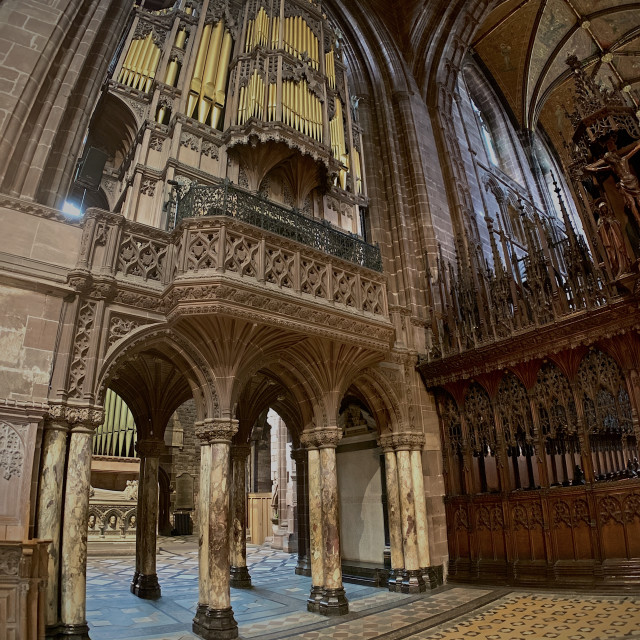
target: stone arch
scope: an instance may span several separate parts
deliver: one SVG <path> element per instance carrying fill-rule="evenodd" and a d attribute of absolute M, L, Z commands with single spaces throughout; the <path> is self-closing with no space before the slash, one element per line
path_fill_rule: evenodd
<path fill-rule="evenodd" d="M 167 327 L 147 326 L 136 329 L 114 347 L 100 367 L 95 388 L 95 393 L 98 403 L 102 403 L 107 387 L 118 372 L 133 356 L 154 349 L 174 359 L 185 378 L 195 401 L 198 421 L 219 416 L 218 394 L 215 380 L 205 359 L 187 339 Z"/>
<path fill-rule="evenodd" d="M 351 384 L 360 390 L 375 414 L 380 434 L 391 432 L 403 432 L 409 425 L 409 418 L 403 410 L 403 404 L 400 400 L 396 391 L 391 385 L 389 381 L 379 369 L 371 367 L 362 372 Z"/>

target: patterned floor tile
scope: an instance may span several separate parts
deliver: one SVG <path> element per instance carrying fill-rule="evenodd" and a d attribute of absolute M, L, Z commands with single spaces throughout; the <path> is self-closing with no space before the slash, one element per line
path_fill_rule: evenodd
<path fill-rule="evenodd" d="M 503 589 L 449 586 L 422 595 L 407 595 L 361 585 L 345 585 L 350 608 L 348 616 L 328 618 L 306 611 L 306 601 L 311 585 L 308 577 L 294 575 L 297 557 L 275 550 L 252 546 L 248 547 L 248 563 L 254 588 L 246 590 L 232 589 L 232 604 L 241 635 L 246 640 L 512 640 L 640 640 L 640 596 L 576 596 L 564 593 L 528 593 Z M 87 577 L 87 615 L 93 640 L 194 640 L 191 624 L 198 598 L 198 552 L 195 537 L 159 539 L 158 574 L 163 594 L 158 601 L 142 601 L 128 592 L 134 567 L 134 557 L 118 558 L 89 557 Z"/>

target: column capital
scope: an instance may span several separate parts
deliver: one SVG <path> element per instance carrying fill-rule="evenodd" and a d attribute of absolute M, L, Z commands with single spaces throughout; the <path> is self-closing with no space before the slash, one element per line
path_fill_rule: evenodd
<path fill-rule="evenodd" d="M 65 423 L 76 431 L 80 431 L 83 428 L 93 430 L 99 426 L 104 422 L 104 409 L 100 407 L 74 406 L 63 405 L 51 405 L 47 415 L 48 419 L 47 422 L 55 423 L 59 426 L 49 427 L 50 428 L 65 428 L 62 423 Z"/>
<path fill-rule="evenodd" d="M 315 429 L 308 431 L 302 433 L 300 439 L 301 446 L 311 449 L 336 448 L 342 436 L 342 430 L 337 427 L 329 427 L 324 429 Z"/>
<path fill-rule="evenodd" d="M 238 420 L 227 418 L 212 418 L 195 424 L 195 434 L 201 441 L 202 445 L 206 444 L 223 443 L 230 445 L 233 437 L 238 430 Z"/>
<path fill-rule="evenodd" d="M 408 450 L 422 450 L 425 443 L 425 437 L 423 433 L 411 432 L 406 432 L 402 433 L 392 433 L 382 434 L 377 441 L 384 452 L 395 450 L 395 451 Z"/>
<path fill-rule="evenodd" d="M 140 458 L 149 458 L 154 457 L 159 458 L 166 450 L 164 441 L 158 440 L 141 440 L 136 443 L 136 451 Z"/>
<path fill-rule="evenodd" d="M 251 451 L 250 445 L 246 444 L 232 444 L 231 449 L 231 456 L 232 460 L 245 461 L 249 455 Z"/>

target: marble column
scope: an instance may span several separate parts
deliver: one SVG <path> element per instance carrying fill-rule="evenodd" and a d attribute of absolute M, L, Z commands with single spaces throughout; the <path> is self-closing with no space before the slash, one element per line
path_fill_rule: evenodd
<path fill-rule="evenodd" d="M 69 425 L 64 419 L 49 419 L 45 422 L 42 449 L 42 463 L 40 475 L 37 514 L 37 538 L 51 541 L 48 547 L 48 564 L 45 600 L 45 615 L 46 633 L 49 638 L 55 636 L 58 630 L 59 614 L 58 604 L 59 600 L 59 569 L 64 477 Z"/>
<path fill-rule="evenodd" d="M 67 640 L 88 640 L 88 626 L 86 620 L 86 572 L 89 499 L 93 430 L 97 423 L 90 422 L 76 422 L 71 429 L 69 447 L 64 503 L 61 555 L 61 572 L 60 605 L 61 609 L 59 634 Z"/>
<path fill-rule="evenodd" d="M 426 575 L 430 566 L 430 561 L 428 529 L 424 483 L 422 465 L 422 443 L 419 448 L 414 448 L 411 452 L 411 463 L 415 508 L 417 540 L 420 567 Z"/>
<path fill-rule="evenodd" d="M 165 448 L 164 442 L 159 440 L 142 440 L 137 443 L 136 448 L 141 461 L 136 534 L 136 568 L 131 585 L 131 592 L 140 598 L 149 599 L 155 599 L 160 597 L 161 591 L 158 581 L 156 569 L 156 552 L 158 512 L 158 482 L 159 460 Z"/>
<path fill-rule="evenodd" d="M 207 438 L 207 434 L 203 429 L 203 423 L 196 423 L 195 428 L 196 435 L 200 438 L 200 477 L 198 501 L 199 558 L 199 590 L 198 611 L 207 609 L 209 593 L 208 578 L 208 518 L 210 495 L 211 455 L 211 450 Z"/>
<path fill-rule="evenodd" d="M 311 568 L 309 556 L 309 537 L 308 514 L 308 485 L 307 452 L 304 448 L 292 450 L 292 457 L 296 464 L 296 491 L 297 495 L 296 506 L 296 520 L 298 547 L 298 561 L 295 570 L 296 575 L 311 576 Z"/>
<path fill-rule="evenodd" d="M 326 616 L 343 615 L 348 613 L 348 604 L 342 582 L 340 543 L 339 508 L 336 457 L 336 447 L 342 436 L 342 431 L 337 426 L 320 431 L 318 441 L 320 456 L 321 481 L 322 493 L 322 522 L 324 573 L 324 589 L 319 608 L 319 613 Z"/>
<path fill-rule="evenodd" d="M 231 521 L 230 586 L 236 588 L 251 588 L 251 580 L 246 561 L 246 463 L 250 450 L 250 445 L 235 445 L 231 447 L 232 473 L 233 481 L 232 494 Z"/>
<path fill-rule="evenodd" d="M 237 431 L 238 425 L 236 420 L 222 418 L 206 420 L 198 426 L 197 433 L 201 440 L 206 441 L 210 451 L 209 500 L 206 511 L 200 515 L 201 526 L 208 525 L 207 549 L 208 553 L 208 580 L 199 604 L 193 623 L 193 632 L 206 640 L 231 640 L 238 637 L 238 630 L 231 606 L 230 595 L 230 567 L 229 514 L 230 464 L 230 450 L 232 437 Z"/>
<path fill-rule="evenodd" d="M 307 602 L 307 609 L 314 612 L 318 612 L 323 593 L 324 581 L 324 562 L 323 558 L 324 552 L 322 530 L 322 494 L 320 460 L 320 454 L 314 442 L 306 438 L 304 433 L 301 441 L 308 449 L 308 476 L 309 494 L 308 505 L 311 573 L 312 583 L 310 595 Z"/>
<path fill-rule="evenodd" d="M 401 512 L 404 559 L 404 569 L 401 590 L 405 593 L 416 593 L 425 591 L 426 587 L 420 566 L 420 560 L 417 536 L 415 502 L 410 449 L 412 445 L 411 438 L 397 434 L 395 438 Z"/>
<path fill-rule="evenodd" d="M 404 568 L 404 557 L 402 539 L 401 513 L 396 454 L 393 449 L 391 440 L 389 436 L 382 436 L 379 443 L 383 449 L 385 457 L 385 472 L 387 495 L 389 531 L 391 558 L 391 568 L 388 584 L 389 591 L 401 591 Z"/>

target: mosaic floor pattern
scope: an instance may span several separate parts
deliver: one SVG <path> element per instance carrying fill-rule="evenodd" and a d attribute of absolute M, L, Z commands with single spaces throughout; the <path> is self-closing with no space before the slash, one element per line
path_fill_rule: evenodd
<path fill-rule="evenodd" d="M 449 585 L 423 595 L 405 595 L 365 586 L 344 584 L 351 609 L 347 616 L 329 619 L 305 611 L 311 579 L 293 574 L 297 557 L 267 548 L 248 547 L 248 563 L 254 587 L 249 590 L 232 589 L 232 605 L 242 638 L 268 640 L 402 640 L 543 640 L 640 640 L 640 595 L 603 596 L 545 592 L 527 593 L 509 589 L 468 587 Z M 156 601 L 139 600 L 128 591 L 134 565 L 133 557 L 90 557 L 87 570 L 87 615 L 93 640 L 192 640 L 191 623 L 197 602 L 198 584 L 197 541 L 192 538 L 164 538 L 160 540 L 157 567 L 163 597 Z"/>

